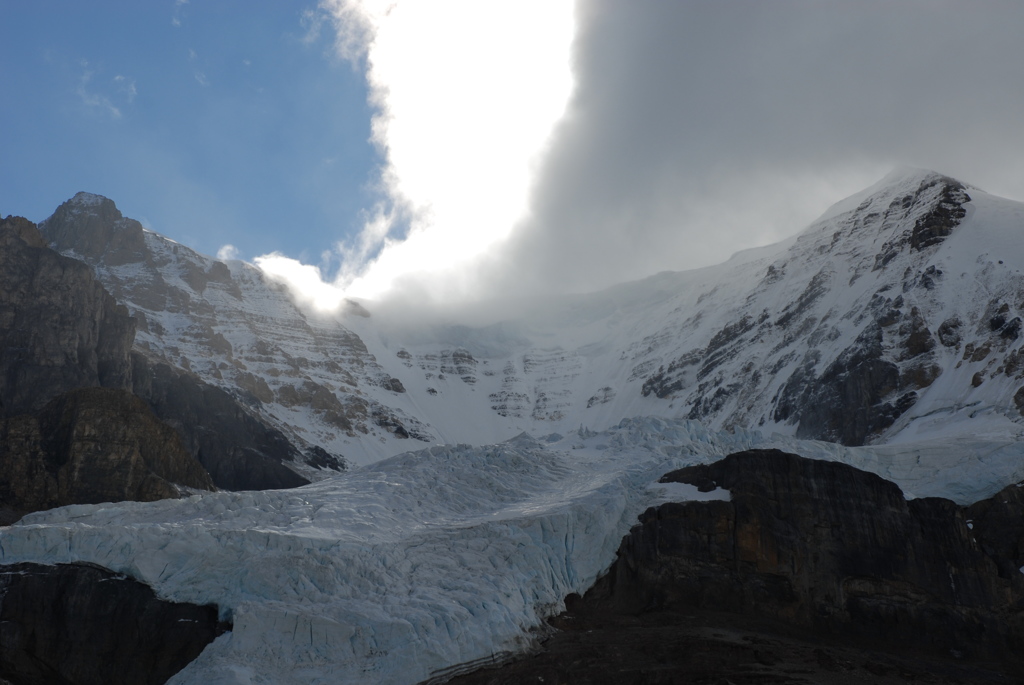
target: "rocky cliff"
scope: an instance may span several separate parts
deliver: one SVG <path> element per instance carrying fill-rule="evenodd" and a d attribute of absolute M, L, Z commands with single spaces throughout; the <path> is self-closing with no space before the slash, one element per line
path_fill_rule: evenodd
<path fill-rule="evenodd" d="M 177 434 L 155 416 L 146 403 L 131 394 L 132 370 L 130 355 L 136 324 L 124 307 L 117 304 L 84 264 L 50 250 L 33 224 L 25 219 L 10 217 L 0 222 L 0 497 L 1 519 L 7 521 L 27 512 L 75 503 L 132 500 L 146 501 L 179 496 L 179 487 L 213 489 L 210 477 L 196 460 L 185 451 Z"/>
<path fill-rule="evenodd" d="M 89 564 L 60 564 L 51 566 L 24 563 L 0 567 L 0 681 L 26 685 L 160 685 L 178 672 L 229 626 L 218 621 L 218 607 L 175 603 L 158 599 L 149 587 L 130 578 Z"/>
<path fill-rule="evenodd" d="M 455 682 L 499 684 L 530 681 L 607 683 L 734 682 L 900 682 L 920 679 L 930 682 L 1005 682 L 1024 673 L 1024 577 L 1018 569 L 1024 561 L 1024 498 L 1018 485 L 966 508 L 940 498 L 906 499 L 894 483 L 841 463 L 810 460 L 776 450 L 748 450 L 709 465 L 690 466 L 667 474 L 661 481 L 691 484 L 701 491 L 729 490 L 728 500 L 670 502 L 648 509 L 623 541 L 612 569 L 583 597 L 569 597 L 566 612 L 550 622 L 559 630 L 538 654 Z"/>
<path fill-rule="evenodd" d="M 647 511 L 624 542 L 608 588 L 621 607 L 639 610 L 653 606 L 712 607 L 761 614 L 820 631 L 893 641 L 946 653 L 954 651 L 977 658 L 1007 658 L 1024 646 L 1024 576 L 999 574 L 999 562 L 977 541 L 986 521 L 969 522 L 965 510 L 940 497 L 906 500 L 897 485 L 844 464 L 812 460 L 774 450 L 753 450 L 731 455 L 711 465 L 692 466 L 668 474 L 662 481 L 688 483 L 707 491 L 719 486 L 731 492 L 731 501 L 669 503 Z"/>
<path fill-rule="evenodd" d="M 382 443 L 405 445 L 408 438 L 424 437 L 420 422 L 371 396 L 399 397 L 405 391 L 401 383 L 383 371 L 358 336 L 333 317 L 317 317 L 301 310 L 286 289 L 249 264 L 238 261 L 226 263 L 205 256 L 141 227 L 136 221 L 122 216 L 111 199 L 79 192 L 39 226 L 56 251 L 84 260 L 119 301 L 125 303 L 139 322 L 135 349 L 150 359 L 217 388 L 243 405 L 247 414 L 272 427 L 292 445 L 288 452 L 257 450 L 313 479 L 345 468 L 344 452 L 354 443 L 375 452 Z M 254 468 L 267 474 L 281 469 L 266 464 Z M 367 312 L 352 304 L 353 317 Z"/>
<path fill-rule="evenodd" d="M 189 452 L 208 471 L 216 487 L 231 490 L 252 490 L 296 487 L 310 482 L 284 465 L 303 457 L 281 432 L 267 425 L 247 412 L 237 400 L 221 389 L 202 382 L 194 375 L 161 362 L 150 360 L 136 351 L 133 355 L 133 392 L 146 400 L 160 418 L 175 429 Z M 325 454 L 322 467 L 340 470 L 343 465 Z"/>
<path fill-rule="evenodd" d="M 243 407 L 238 400 L 191 374 L 132 352 L 136 320 L 106 292 L 87 265 L 52 251 L 30 221 L 10 216 L 0 223 L 0 510 L 0 520 L 9 521 L 26 512 L 74 503 L 131 500 L 147 501 L 179 496 L 180 488 L 258 489 L 292 487 L 309 482 L 284 465 L 304 456 L 286 438 Z M 117 248 L 115 262 L 134 256 L 132 235 L 143 235 L 138 224 L 121 222 L 111 245 Z M 100 250 L 105 234 L 74 243 L 76 250 Z M 342 466 L 327 454 L 310 454 L 307 459 L 329 469 Z M 102 202 L 95 209 L 106 218 L 93 227 L 96 231 L 109 224 Z M 56 233 L 71 241 L 62 229 L 58 220 Z"/>
<path fill-rule="evenodd" d="M 17 512 L 35 511 L 64 505 L 124 501 L 152 501 L 181 495 L 181 487 L 207 490 L 214 489 L 210 477 L 200 464 L 185 450 L 177 433 L 157 418 L 145 402 L 125 390 L 101 388 L 81 388 L 58 396 L 35 414 L 25 414 L 0 420 L 0 503 Z"/>
<path fill-rule="evenodd" d="M 108 387 L 129 389 L 131 385 L 131 365 L 129 356 L 135 333 L 135 323 L 125 307 L 118 305 L 85 264 L 58 254 L 49 248 L 33 224 L 21 217 L 8 217 L 0 222 L 0 381 L 0 417 L 38 410 L 57 395 L 79 387 Z"/>

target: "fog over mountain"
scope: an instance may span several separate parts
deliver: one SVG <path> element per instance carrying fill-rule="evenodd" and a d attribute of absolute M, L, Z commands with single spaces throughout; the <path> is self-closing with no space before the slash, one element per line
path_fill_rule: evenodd
<path fill-rule="evenodd" d="M 472 258 L 422 251 L 399 272 L 389 250 L 403 250 L 400 230 L 375 262 L 355 265 L 366 277 L 355 281 L 351 263 L 334 284 L 351 294 L 379 296 L 395 289 L 416 302 L 479 299 L 516 292 L 583 292 L 668 269 L 677 270 L 719 263 L 738 249 L 767 244 L 792 234 L 841 198 L 859 191 L 898 165 L 938 169 L 1004 197 L 1024 199 L 1024 166 L 1016 153 L 1024 142 L 1017 120 L 1024 107 L 1020 69 L 1024 54 L 1016 31 L 1024 22 L 1024 9 L 1012 3 L 990 3 L 980 12 L 965 12 L 957 2 L 860 3 L 842 7 L 797 1 L 770 3 L 620 3 L 594 0 L 575 4 L 571 98 L 536 163 L 525 212 L 509 227 L 507 214 L 475 216 L 472 241 L 491 246 Z M 395 140 L 389 170 L 439 157 L 427 144 Z M 448 167 L 436 161 L 448 184 L 473 200 L 481 169 Z M 428 203 L 419 229 L 424 247 L 446 230 L 444 213 L 431 219 Z M 324 5 L 339 17 L 374 13 L 371 3 L 345 2 Z M 398 98 L 413 70 L 398 61 L 387 74 Z M 386 90 L 377 101 L 382 114 L 414 117 L 416 112 L 390 109 Z M 468 23 L 447 36 L 455 42 L 481 28 Z M 408 198 L 394 185 L 391 200 L 400 204 Z M 388 230 L 376 222 L 366 232 Z M 372 64 L 375 45 L 365 47 Z"/>
<path fill-rule="evenodd" d="M 485 665 L 484 682 L 1010 682 L 1024 674 L 1024 146 L 1024 5 L 1009 2 L 970 6 L 948 0 L 861 3 L 527 0 L 506 5 L 470 1 L 322 0 L 301 14 L 304 37 L 365 77 L 378 162 L 359 231 L 339 230 L 317 260 L 302 222 L 274 221 L 290 249 L 255 257 L 240 243 L 206 251 L 145 225 L 87 180 L 42 219 L 0 219 L 0 683 L 438 684 Z M 175 185 L 161 197 L 188 207 L 189 230 L 216 222 Z M 203 59 L 192 53 L 188 77 L 208 89 Z M 174 30 L 202 14 L 175 1 Z"/>

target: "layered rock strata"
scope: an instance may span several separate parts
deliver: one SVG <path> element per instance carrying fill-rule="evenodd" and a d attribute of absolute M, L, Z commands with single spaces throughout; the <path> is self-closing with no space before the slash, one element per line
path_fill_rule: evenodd
<path fill-rule="evenodd" d="M 52 251 L 34 225 L 23 218 L 9 217 L 0 222 L 0 523 L 14 521 L 26 512 L 70 504 L 130 500 L 147 501 L 178 496 L 183 489 L 259 489 L 293 487 L 309 482 L 285 465 L 302 455 L 283 435 L 247 411 L 235 398 L 186 372 L 132 352 L 136 321 L 104 289 L 87 265 Z M 310 456 L 327 468 L 341 467 L 329 454 Z M 113 245 L 135 245 L 123 235 Z M 89 241 L 75 249 L 98 249 Z"/>
<path fill-rule="evenodd" d="M 135 335 L 135 322 L 94 277 L 89 266 L 51 251 L 33 223 L 19 217 L 8 217 L 0 222 L 0 416 L 10 416 L 39 409 L 57 395 L 79 387 L 109 387 L 129 389 L 131 385 L 131 365 L 129 357 Z"/>
<path fill-rule="evenodd" d="M 664 481 L 694 484 L 702 489 L 725 488 L 731 493 L 731 501 L 669 503 L 647 510 L 624 542 L 607 583 L 610 601 L 624 610 L 638 611 L 650 607 L 710 607 L 771 617 L 819 631 L 892 641 L 945 653 L 956 652 L 978 658 L 1004 658 L 1024 648 L 1024 576 L 1008 577 L 999 573 L 999 561 L 985 552 L 963 508 L 948 500 L 937 498 L 906 500 L 896 484 L 844 464 L 812 460 L 774 450 L 753 450 L 734 454 L 714 464 L 688 467 L 665 475 Z"/>
<path fill-rule="evenodd" d="M 749 450 L 708 465 L 692 466 L 667 474 L 662 481 L 692 484 L 702 491 L 729 490 L 729 500 L 672 502 L 648 509 L 622 542 L 614 566 L 585 596 L 566 598 L 567 611 L 549 621 L 556 630 L 536 655 L 459 679 L 458 683 L 572 682 L 603 683 L 747 682 L 838 683 L 865 682 L 1007 682 L 1024 674 L 1024 574 L 1024 488 L 1014 486 L 966 508 L 941 498 L 906 500 L 896 484 L 841 463 L 810 460 L 775 450 Z"/>
<path fill-rule="evenodd" d="M 207 490 L 214 489 L 210 477 L 200 464 L 185 450 L 176 432 L 157 418 L 144 401 L 124 390 L 104 388 L 83 388 L 59 395 L 36 414 L 26 414 L 0 420 L 0 502 L 16 512 L 36 511 L 64 505 L 124 501 L 151 501 L 179 496 L 181 487 Z"/>

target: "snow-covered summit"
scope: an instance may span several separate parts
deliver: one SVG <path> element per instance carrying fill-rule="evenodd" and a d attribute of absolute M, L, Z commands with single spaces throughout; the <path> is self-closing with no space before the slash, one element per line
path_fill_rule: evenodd
<path fill-rule="evenodd" d="M 140 318 L 138 345 L 148 353 L 190 370 L 246 400 L 254 410 L 296 439 L 361 464 L 410 448 L 410 440 L 428 443 L 485 443 L 505 440 L 524 431 L 537 434 L 612 426 L 624 417 L 648 415 L 701 420 L 716 428 L 757 428 L 854 444 L 896 440 L 936 429 L 1019 433 L 1023 402 L 1019 331 L 1024 289 L 1016 264 L 1023 262 L 1021 206 L 928 170 L 902 169 L 832 208 L 798 235 L 777 244 L 743 252 L 721 265 L 686 272 L 666 273 L 596 293 L 541 302 L 530 315 L 493 326 L 381 331 L 377 318 L 343 313 L 329 317 L 303 311 L 282 287 L 241 261 L 224 264 L 148 232 L 134 262 L 91 257 L 100 278 Z M 86 212 L 63 221 L 65 234 L 100 220 Z M 59 248 L 83 256 L 68 239 Z"/>
<path fill-rule="evenodd" d="M 479 355 L 459 376 L 477 394 L 486 389 L 491 408 L 519 430 L 562 430 L 576 425 L 607 426 L 624 416 L 653 415 L 694 419 L 722 428 L 752 427 L 854 444 L 895 439 L 933 429 L 1019 433 L 1022 401 L 1019 326 L 1024 290 L 1016 265 L 1024 256 L 1020 236 L 1022 207 L 931 171 L 904 170 L 831 209 L 800 234 L 778 244 L 744 252 L 720 265 L 687 272 L 667 273 L 586 296 L 569 298 L 517 326 L 532 342 L 499 359 Z M 400 358 L 410 372 L 395 371 L 411 395 L 436 391 L 419 415 L 428 425 L 444 425 L 429 410 L 441 395 L 466 397 L 466 388 L 457 383 L 431 384 L 430 346 L 400 345 L 393 335 L 379 347 L 370 331 L 359 333 L 383 364 L 391 353 Z"/>
<path fill-rule="evenodd" d="M 70 201 L 73 205 L 86 207 L 99 205 L 108 198 L 103 197 L 103 196 L 83 191 L 79 191 Z"/>

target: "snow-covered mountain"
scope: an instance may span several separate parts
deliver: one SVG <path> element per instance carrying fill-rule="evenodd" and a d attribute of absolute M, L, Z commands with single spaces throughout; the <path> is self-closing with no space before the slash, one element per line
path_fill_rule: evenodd
<path fill-rule="evenodd" d="M 667 471 L 752 447 L 776 447 L 808 457 L 848 463 L 896 482 L 907 499 L 936 496 L 970 504 L 1024 479 L 1021 326 L 1024 207 L 931 172 L 902 172 L 841 203 L 799 235 L 782 243 L 741 253 L 722 265 L 685 273 L 667 273 L 597 293 L 540 303 L 527 315 L 485 327 L 384 325 L 369 303 L 354 303 L 330 318 L 302 311 L 281 287 L 244 262 L 218 262 L 141 228 L 101 197 L 79 194 L 41 226 L 56 248 L 92 263 L 100 279 L 139 319 L 138 351 L 181 367 L 230 392 L 301 445 L 319 446 L 355 465 L 345 473 L 320 471 L 321 481 L 292 490 L 203 493 L 181 500 L 73 506 L 32 514 L 0 533 L 0 563 L 87 561 L 146 582 L 164 599 L 216 604 L 232 625 L 171 683 L 413 683 L 447 673 L 458 664 L 487 662 L 530 642 L 530 630 L 562 606 L 566 594 L 585 591 L 612 562 L 620 540 L 648 505 L 729 494 L 655 483 Z"/>
<path fill-rule="evenodd" d="M 526 431 L 537 436 L 587 427 L 600 430 L 631 416 L 697 419 L 716 429 L 750 428 L 853 445 L 963 432 L 1020 435 L 1024 402 L 1021 327 L 1024 206 L 931 172 L 912 170 L 892 174 L 864 192 L 839 203 L 799 235 L 781 243 L 740 253 L 722 265 L 687 272 L 667 273 L 588 295 L 553 299 L 534 308 L 529 315 L 487 326 L 381 327 L 371 304 L 350 302 L 342 312 L 330 316 L 302 310 L 282 287 L 245 262 L 218 262 L 146 230 L 120 214 L 109 200 L 80 193 L 40 226 L 58 250 L 93 264 L 101 281 L 139 318 L 138 349 L 184 368 L 246 400 L 249 407 L 303 445 L 313 444 L 355 463 L 367 463 L 427 443 L 493 443 Z"/>

